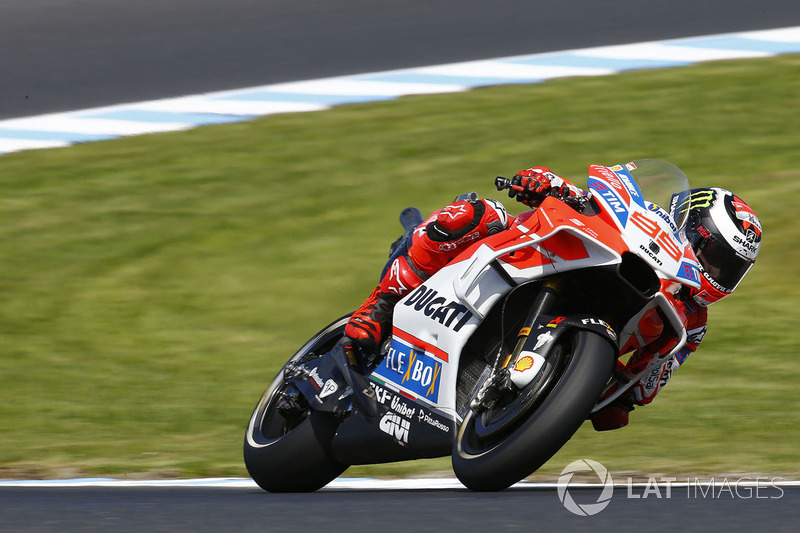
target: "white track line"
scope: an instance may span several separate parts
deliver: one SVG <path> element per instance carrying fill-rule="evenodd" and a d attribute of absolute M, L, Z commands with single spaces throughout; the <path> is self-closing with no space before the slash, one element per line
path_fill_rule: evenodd
<path fill-rule="evenodd" d="M 534 83 L 562 77 L 609 75 L 627 70 L 674 67 L 715 60 L 764 57 L 785 53 L 800 53 L 800 27 L 784 28 L 592 48 L 482 60 L 279 84 L 172 98 L 0 121 L 0 154 L 22 150 L 61 147 L 73 144 L 141 134 L 182 130 L 202 125 L 241 121 L 273 114 L 324 110 L 336 105 L 392 99 L 412 94 L 436 94 L 462 91 L 477 87 L 513 83 Z"/>
<path fill-rule="evenodd" d="M 38 487 L 61 488 L 92 487 L 192 487 L 215 488 L 259 488 L 253 480 L 246 478 L 214 478 L 159 480 L 134 480 L 103 478 L 51 480 L 0 480 L 0 487 Z M 467 490 L 456 478 L 424 478 L 384 480 L 369 478 L 340 478 L 331 482 L 322 490 Z M 800 481 L 792 480 L 784 480 L 778 476 L 760 476 L 760 481 L 754 476 L 738 476 L 737 485 L 743 487 L 773 486 L 788 487 L 800 487 Z M 543 490 L 555 490 L 559 483 L 547 482 L 521 482 L 510 487 L 514 489 Z M 670 483 L 671 488 L 685 488 L 712 483 L 712 478 L 687 478 L 687 482 L 677 481 Z M 650 488 L 652 483 L 637 482 L 628 484 L 617 481 L 614 487 L 621 488 L 629 487 L 640 489 Z M 603 488 L 601 483 L 569 483 L 569 488 Z M 722 477 L 718 476 L 713 482 L 722 484 Z M 663 482 L 657 485 L 665 486 Z"/>

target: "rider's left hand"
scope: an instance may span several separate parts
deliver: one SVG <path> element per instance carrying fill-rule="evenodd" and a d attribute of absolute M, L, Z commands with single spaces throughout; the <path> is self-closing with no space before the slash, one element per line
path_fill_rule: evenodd
<path fill-rule="evenodd" d="M 533 207 L 538 206 L 544 198 L 551 195 L 561 198 L 577 196 L 577 192 L 562 178 L 555 174 L 548 167 L 533 167 L 519 172 L 512 178 L 509 190 L 509 196 L 524 204 Z"/>

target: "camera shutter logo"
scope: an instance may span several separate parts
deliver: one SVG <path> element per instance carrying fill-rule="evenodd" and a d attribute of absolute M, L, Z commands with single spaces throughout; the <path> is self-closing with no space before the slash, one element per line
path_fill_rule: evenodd
<path fill-rule="evenodd" d="M 592 516 L 602 511 L 609 504 L 613 494 L 614 485 L 611 475 L 603 465 L 595 461 L 587 459 L 582 459 L 570 463 L 561 473 L 557 486 L 557 492 L 560 500 L 567 510 L 579 516 Z M 578 472 L 594 472 L 598 477 L 603 486 L 603 489 L 596 503 L 578 504 L 569 493 L 569 486 L 575 473 Z"/>

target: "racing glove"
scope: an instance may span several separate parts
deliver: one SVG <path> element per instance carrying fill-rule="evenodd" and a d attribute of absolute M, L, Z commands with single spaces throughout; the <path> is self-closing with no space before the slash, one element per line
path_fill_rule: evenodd
<path fill-rule="evenodd" d="M 508 194 L 512 198 L 530 207 L 536 207 L 548 196 L 555 196 L 561 199 L 580 196 L 584 192 L 566 180 L 555 174 L 548 167 L 532 167 L 516 174 L 512 179 Z"/>

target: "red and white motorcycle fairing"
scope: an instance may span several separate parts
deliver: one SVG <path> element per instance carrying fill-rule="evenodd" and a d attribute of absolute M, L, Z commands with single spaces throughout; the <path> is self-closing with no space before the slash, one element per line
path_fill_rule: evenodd
<path fill-rule="evenodd" d="M 640 318 L 654 308 L 659 308 L 679 340 L 669 352 L 653 358 L 649 365 L 626 383 L 613 383 L 614 393 L 604 395 L 592 411 L 601 409 L 623 394 L 646 374 L 678 352 L 686 343 L 687 335 L 681 316 L 672 305 L 670 296 L 683 285 L 700 288 L 698 263 L 684 235 L 689 185 L 680 170 L 665 162 L 639 161 L 611 167 L 592 165 L 589 169 L 588 189 L 600 212 L 585 216 L 557 198 L 547 197 L 536 210 L 521 214 L 511 228 L 483 240 L 467 250 L 399 302 L 394 310 L 393 333 L 389 354 L 373 374 L 382 385 L 429 406 L 431 410 L 459 423 L 461 419 L 456 411 L 456 382 L 462 350 L 489 311 L 516 286 L 556 274 L 582 269 L 620 264 L 625 252 L 633 253 L 651 266 L 661 280 L 661 290 L 615 334 L 622 348 L 637 334 Z M 521 388 L 532 380 L 543 363 L 534 351 L 521 352 L 511 367 L 527 356 L 525 378 L 513 380 Z"/>

